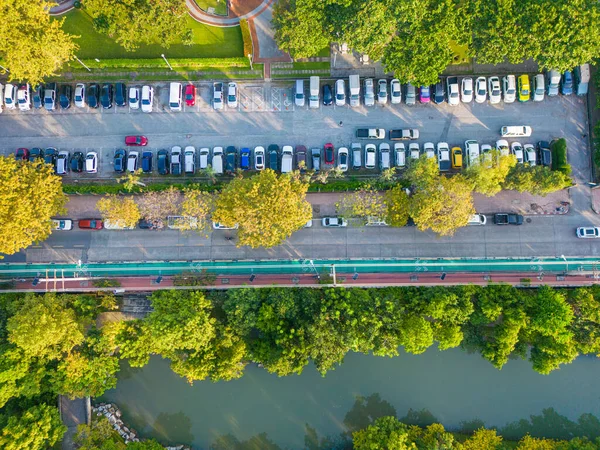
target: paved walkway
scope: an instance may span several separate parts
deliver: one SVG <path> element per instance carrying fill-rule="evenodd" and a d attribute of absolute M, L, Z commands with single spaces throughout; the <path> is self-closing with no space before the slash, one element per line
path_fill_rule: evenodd
<path fill-rule="evenodd" d="M 186 0 L 186 6 L 188 7 L 190 16 L 197 21 L 208 25 L 222 27 L 230 27 L 239 25 L 240 20 L 243 19 L 251 20 L 262 13 L 267 8 L 271 6 L 275 0 L 262 0 L 255 8 L 248 12 L 241 14 L 245 8 L 235 7 L 231 6 L 228 17 L 220 17 L 210 14 L 203 10 L 192 0 Z M 253 5 L 257 0 L 249 0 L 247 3 Z M 246 1 L 240 3 L 246 3 Z"/>
<path fill-rule="evenodd" d="M 72 400 L 65 396 L 60 395 L 59 398 L 59 408 L 61 419 L 67 428 L 67 432 L 63 438 L 62 445 L 62 450 L 69 450 L 74 449 L 73 438 L 76 434 L 78 425 L 88 423 L 89 415 L 89 398 L 77 398 Z"/>

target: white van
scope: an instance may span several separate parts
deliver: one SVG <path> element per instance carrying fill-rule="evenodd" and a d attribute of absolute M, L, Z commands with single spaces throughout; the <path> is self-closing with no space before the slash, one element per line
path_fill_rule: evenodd
<path fill-rule="evenodd" d="M 296 80 L 295 89 L 295 105 L 299 107 L 303 107 L 305 103 L 304 84 L 304 80 Z"/>
<path fill-rule="evenodd" d="M 527 137 L 531 136 L 532 132 L 532 128 L 528 126 L 503 126 L 501 129 L 501 133 L 502 137 Z"/>
<path fill-rule="evenodd" d="M 470 226 L 475 225 L 486 225 L 487 221 L 486 216 L 482 214 L 475 214 L 470 217 L 470 218 L 467 224 L 468 225 Z"/>
<path fill-rule="evenodd" d="M 178 82 L 170 82 L 169 101 L 169 106 L 172 111 L 182 111 L 182 84 Z"/>
<path fill-rule="evenodd" d="M 310 85 L 309 108 L 319 108 L 319 96 L 320 82 L 318 76 L 310 76 Z"/>
<path fill-rule="evenodd" d="M 209 148 L 201 148 L 199 151 L 199 166 L 200 170 L 205 170 L 208 166 L 208 160 L 210 151 Z"/>
<path fill-rule="evenodd" d="M 223 148 L 221 147 L 214 147 L 213 151 L 212 166 L 214 173 L 219 175 L 223 174 Z"/>
<path fill-rule="evenodd" d="M 192 146 L 187 146 L 184 151 L 184 169 L 186 174 L 193 174 L 195 171 L 195 148 Z"/>
<path fill-rule="evenodd" d="M 465 152 L 467 159 L 467 166 L 475 165 L 479 164 L 480 154 L 480 150 L 478 142 L 473 140 L 467 140 L 465 143 Z"/>

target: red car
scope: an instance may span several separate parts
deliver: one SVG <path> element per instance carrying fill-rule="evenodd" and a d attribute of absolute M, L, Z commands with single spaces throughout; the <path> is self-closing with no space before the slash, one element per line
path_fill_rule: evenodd
<path fill-rule="evenodd" d="M 146 146 L 148 142 L 148 139 L 144 136 L 126 136 L 125 141 L 125 145 L 130 146 Z"/>
<path fill-rule="evenodd" d="M 99 230 L 103 229 L 103 221 L 99 219 L 83 219 L 79 220 L 78 225 L 80 229 L 86 229 Z"/>
<path fill-rule="evenodd" d="M 334 148 L 333 144 L 329 143 L 326 143 L 324 147 L 325 152 L 324 150 L 325 158 L 324 156 L 325 164 L 334 164 L 335 157 L 334 156 Z"/>
<path fill-rule="evenodd" d="M 26 148 L 18 148 L 15 153 L 15 159 L 20 160 L 28 161 L 29 159 L 29 150 Z"/>
<path fill-rule="evenodd" d="M 194 106 L 195 104 L 196 93 L 196 89 L 194 85 L 192 84 L 187 84 L 185 90 L 185 97 L 186 105 L 189 106 Z"/>

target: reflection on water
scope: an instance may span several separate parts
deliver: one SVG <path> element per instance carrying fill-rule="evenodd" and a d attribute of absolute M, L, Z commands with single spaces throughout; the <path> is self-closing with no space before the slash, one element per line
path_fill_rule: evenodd
<path fill-rule="evenodd" d="M 130 369 L 124 364 L 117 388 L 106 393 L 104 400 L 117 403 L 123 411 L 124 420 L 145 437 L 154 437 L 165 443 L 187 443 L 206 450 L 212 442 L 214 450 L 297 449 L 321 450 L 326 449 L 347 450 L 352 431 L 361 428 L 386 415 L 397 415 L 403 422 L 424 426 L 438 421 L 449 429 L 471 431 L 482 426 L 495 427 L 507 438 L 518 438 L 526 434 L 559 438 L 577 436 L 600 437 L 600 384 L 598 378 L 600 364 L 596 358 L 581 358 L 546 377 L 535 373 L 527 361 L 510 361 L 500 372 L 479 356 L 457 350 L 443 351 L 430 350 L 421 355 L 401 355 L 395 358 L 381 358 L 350 353 L 342 366 L 323 377 L 311 366 L 301 376 L 277 377 L 255 366 L 249 366 L 241 379 L 228 382 L 198 382 L 192 386 L 172 372 L 167 361 L 154 357 L 144 369 Z"/>

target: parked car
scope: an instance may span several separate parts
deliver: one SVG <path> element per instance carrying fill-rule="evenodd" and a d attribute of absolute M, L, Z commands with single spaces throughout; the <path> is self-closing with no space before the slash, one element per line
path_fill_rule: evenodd
<path fill-rule="evenodd" d="M 380 170 L 386 170 L 390 168 L 391 164 L 391 151 L 390 146 L 387 142 L 379 143 L 379 162 Z"/>
<path fill-rule="evenodd" d="M 500 156 L 506 156 L 510 155 L 510 151 L 508 142 L 506 140 L 502 139 L 496 141 L 496 149 L 497 149 Z"/>
<path fill-rule="evenodd" d="M 213 85 L 213 108 L 216 110 L 222 110 L 223 108 L 223 83 L 221 82 L 215 82 Z"/>
<path fill-rule="evenodd" d="M 4 88 L 4 102 L 6 109 L 16 109 L 17 105 L 17 86 L 12 84 L 6 84 Z"/>
<path fill-rule="evenodd" d="M 295 81 L 295 93 L 294 97 L 295 105 L 299 107 L 304 107 L 305 103 L 305 101 L 304 80 L 300 79 Z M 336 86 L 337 88 L 337 83 Z"/>
<path fill-rule="evenodd" d="M 463 163 L 463 153 L 461 148 L 459 147 L 453 147 L 451 151 L 452 161 L 451 167 L 454 169 L 462 169 Z"/>
<path fill-rule="evenodd" d="M 419 159 L 420 155 L 420 148 L 418 143 L 414 142 L 409 144 L 409 155 L 411 159 L 411 160 L 415 160 Z"/>
<path fill-rule="evenodd" d="M 416 101 L 416 90 L 415 86 L 410 83 L 409 82 L 406 86 L 406 91 L 405 102 L 407 106 L 411 106 L 415 105 Z"/>
<path fill-rule="evenodd" d="M 41 109 L 44 105 L 44 89 L 41 83 L 32 91 L 32 99 L 33 107 L 37 109 Z"/>
<path fill-rule="evenodd" d="M 237 108 L 238 104 L 238 92 L 237 83 L 233 82 L 229 82 L 228 85 L 227 102 L 227 106 L 230 108 Z"/>
<path fill-rule="evenodd" d="M 246 147 L 245 147 L 240 150 L 240 168 L 243 170 L 249 170 L 250 168 L 250 149 Z"/>
<path fill-rule="evenodd" d="M 421 86 L 419 90 L 419 99 L 420 103 L 429 103 L 430 101 L 430 87 L 428 86 Z"/>
<path fill-rule="evenodd" d="M 526 73 L 518 77 L 518 81 L 517 85 L 518 91 L 518 100 L 521 102 L 525 102 L 530 100 L 530 86 L 529 77 Z"/>
<path fill-rule="evenodd" d="M 103 221 L 100 219 L 80 219 L 78 222 L 78 226 L 80 229 L 84 229 L 99 230 L 103 229 Z"/>
<path fill-rule="evenodd" d="M 182 162 L 181 158 L 182 150 L 180 146 L 173 146 L 171 150 L 170 161 L 170 173 L 173 175 L 181 175 L 181 168 Z"/>
<path fill-rule="evenodd" d="M 501 90 L 500 81 L 497 76 L 493 76 L 488 79 L 488 88 L 490 104 L 497 104 L 501 102 Z"/>
<path fill-rule="evenodd" d="M 126 86 L 124 83 L 116 83 L 115 88 L 115 103 L 118 107 L 122 107 L 126 106 L 127 103 L 126 98 L 127 93 Z"/>
<path fill-rule="evenodd" d="M 29 150 L 26 148 L 18 148 L 15 153 L 15 158 L 16 160 L 29 161 Z"/>
<path fill-rule="evenodd" d="M 352 157 L 352 168 L 356 170 L 360 170 L 362 166 L 362 145 L 359 143 L 352 143 L 351 145 Z"/>
<path fill-rule="evenodd" d="M 237 151 L 236 147 L 232 146 L 228 146 L 226 149 L 226 172 L 230 174 L 231 174 L 235 171 L 236 167 L 236 161 Z"/>
<path fill-rule="evenodd" d="M 445 142 L 439 142 L 437 145 L 437 151 L 438 163 L 439 171 L 444 172 L 449 171 L 451 167 L 450 152 L 449 145 Z"/>
<path fill-rule="evenodd" d="M 195 106 L 196 100 L 196 87 L 192 84 L 191 83 L 186 85 L 185 90 L 184 97 L 185 95 L 185 101 L 187 106 Z"/>
<path fill-rule="evenodd" d="M 525 162 L 526 162 L 531 166 L 535 166 L 537 161 L 536 152 L 534 146 L 531 144 L 525 144 L 523 148 L 524 150 Z"/>
<path fill-rule="evenodd" d="M 338 150 L 338 162 L 337 166 L 342 172 L 346 172 L 348 170 L 349 154 L 348 148 L 344 147 L 340 147 Z"/>
<path fill-rule="evenodd" d="M 98 84 L 92 84 L 88 87 L 87 94 L 87 103 L 89 107 L 94 108 L 98 108 L 99 104 L 99 95 L 100 89 Z"/>
<path fill-rule="evenodd" d="M 151 173 L 153 169 L 153 153 L 150 151 L 144 151 L 142 154 L 142 171 L 145 173 Z"/>
<path fill-rule="evenodd" d="M 315 172 L 319 172 L 320 170 L 321 149 L 319 148 L 314 148 L 312 149 L 311 150 L 311 154 L 312 168 Z"/>
<path fill-rule="evenodd" d="M 587 239 L 591 238 L 593 239 L 600 238 L 600 227 L 578 227 L 576 230 L 576 236 L 579 238 L 587 238 Z"/>
<path fill-rule="evenodd" d="M 55 148 L 46 148 L 44 152 L 44 156 L 43 156 L 45 164 L 49 164 L 53 166 L 55 166 L 56 163 L 57 151 Z"/>
<path fill-rule="evenodd" d="M 273 170 L 274 171 L 278 171 L 278 162 L 279 150 L 279 146 L 275 144 L 272 144 L 268 146 L 268 155 L 269 169 Z"/>
<path fill-rule="evenodd" d="M 44 106 L 47 111 L 54 111 L 56 108 L 56 83 L 47 83 L 44 92 Z"/>
<path fill-rule="evenodd" d="M 435 146 L 433 142 L 425 142 L 423 146 L 423 152 L 426 156 L 427 158 L 431 158 L 431 159 L 435 158 Z"/>
<path fill-rule="evenodd" d="M 419 139 L 420 134 L 418 129 L 395 129 L 389 131 L 389 140 L 415 140 Z"/>
<path fill-rule="evenodd" d="M 395 143 L 394 146 L 394 156 L 395 166 L 401 168 L 405 167 L 406 163 L 406 151 L 404 143 Z"/>
<path fill-rule="evenodd" d="M 70 162 L 70 170 L 73 172 L 79 173 L 83 172 L 84 166 L 84 156 L 83 152 L 79 151 L 75 151 L 71 157 Z"/>
<path fill-rule="evenodd" d="M 208 168 L 210 155 L 210 150 L 208 147 L 204 147 L 199 150 L 199 169 L 201 170 L 205 170 Z"/>
<path fill-rule="evenodd" d="M 324 163 L 327 164 L 334 164 L 335 160 L 334 153 L 334 148 L 333 144 L 329 143 L 326 143 L 324 147 Z"/>
<path fill-rule="evenodd" d="M 387 80 L 383 79 L 379 79 L 381 80 L 378 80 L 378 89 L 377 100 L 379 104 L 383 105 L 387 104 L 388 99 L 387 84 Z"/>
<path fill-rule="evenodd" d="M 152 113 L 153 108 L 154 88 L 148 85 L 143 85 L 141 93 L 141 106 L 142 112 L 148 113 Z"/>
<path fill-rule="evenodd" d="M 346 104 L 346 100 L 345 81 L 342 79 L 338 79 L 335 84 L 335 102 L 337 106 L 343 106 Z"/>
<path fill-rule="evenodd" d="M 475 101 L 478 103 L 484 103 L 487 99 L 487 91 L 486 78 L 484 77 L 478 77 L 475 82 Z"/>
<path fill-rule="evenodd" d="M 73 221 L 70 219 L 51 219 L 52 224 L 51 226 L 53 231 L 68 231 L 72 230 L 73 226 Z"/>
<path fill-rule="evenodd" d="M 524 155 L 523 146 L 518 142 L 513 142 L 511 145 L 511 150 L 512 154 L 516 157 L 517 163 L 521 163 L 521 165 L 524 161 Z"/>
<path fill-rule="evenodd" d="M 392 79 L 390 85 L 390 91 L 391 103 L 394 104 L 399 104 L 401 103 L 402 95 L 401 84 L 399 80 L 397 79 Z"/>
<path fill-rule="evenodd" d="M 446 80 L 447 86 L 448 104 L 454 106 L 460 104 L 460 90 L 458 81 L 458 77 L 448 77 Z"/>
<path fill-rule="evenodd" d="M 61 108 L 64 109 L 69 109 L 71 105 L 72 93 L 72 89 L 70 85 L 61 85 L 60 89 L 59 102 Z"/>
<path fill-rule="evenodd" d="M 445 95 L 444 84 L 440 81 L 434 85 L 434 97 L 433 99 L 436 104 L 440 104 L 445 102 Z"/>
<path fill-rule="evenodd" d="M 59 152 L 55 160 L 55 171 L 57 175 L 66 175 L 69 169 L 68 165 L 69 159 L 69 152 L 65 150 Z"/>
<path fill-rule="evenodd" d="M 104 109 L 108 109 L 112 108 L 113 98 L 113 89 L 112 84 L 105 84 L 102 86 L 100 102 L 102 106 Z"/>
<path fill-rule="evenodd" d="M 118 173 L 122 173 L 125 171 L 126 165 L 126 157 L 127 159 L 126 151 L 123 149 L 117 149 L 114 154 L 113 161 L 113 163 L 114 171 Z"/>
<path fill-rule="evenodd" d="M 265 151 L 264 147 L 260 146 L 256 146 L 254 150 L 254 169 L 258 171 L 263 170 L 264 170 L 265 166 Z"/>
<path fill-rule="evenodd" d="M 473 101 L 473 79 L 469 77 L 467 77 L 462 79 L 461 84 L 461 99 L 463 103 L 469 103 Z"/>
<path fill-rule="evenodd" d="M 331 87 L 329 84 L 324 84 L 322 87 L 323 104 L 324 106 L 328 106 L 333 104 L 333 95 Z"/>
<path fill-rule="evenodd" d="M 364 81 L 364 94 L 365 106 L 374 106 L 375 102 L 374 86 L 374 82 L 372 78 L 366 78 Z"/>
<path fill-rule="evenodd" d="M 545 94 L 545 79 L 543 74 L 538 74 L 534 77 L 533 98 L 533 102 L 539 102 L 544 100 Z"/>
<path fill-rule="evenodd" d="M 498 213 L 494 215 L 494 223 L 497 225 L 522 225 L 523 221 L 523 216 L 519 214 L 511 213 Z"/>
<path fill-rule="evenodd" d="M 137 87 L 130 87 L 129 92 L 129 105 L 131 109 L 136 110 L 140 108 L 140 89 Z"/>
<path fill-rule="evenodd" d="M 365 168 L 368 169 L 375 169 L 376 165 L 376 146 L 373 144 L 367 144 L 365 147 Z"/>
<path fill-rule="evenodd" d="M 136 172 L 138 169 L 139 152 L 135 151 L 130 151 L 127 158 L 127 172 L 132 173 Z"/>
<path fill-rule="evenodd" d="M 22 84 L 18 87 L 17 94 L 17 101 L 18 107 L 20 111 L 29 111 L 31 108 L 31 92 L 29 84 L 25 83 L 26 84 Z"/>
<path fill-rule="evenodd" d="M 44 155 L 44 151 L 40 148 L 35 148 L 35 147 L 30 150 L 29 155 L 29 161 L 34 162 L 38 161 L 43 161 Z"/>
<path fill-rule="evenodd" d="M 562 76 L 561 83 L 561 94 L 564 95 L 571 95 L 573 92 L 573 75 L 571 71 L 565 71 Z"/>
<path fill-rule="evenodd" d="M 516 99 L 516 79 L 514 75 L 508 75 L 503 78 L 503 95 L 505 103 L 513 103 Z"/>
<path fill-rule="evenodd" d="M 126 136 L 125 141 L 125 145 L 128 146 L 146 146 L 148 143 L 148 139 L 144 136 L 137 135 L 133 135 L 129 136 Z"/>
<path fill-rule="evenodd" d="M 159 174 L 161 175 L 165 175 L 169 174 L 169 154 L 168 150 L 164 149 L 162 149 L 157 152 L 157 169 Z"/>
<path fill-rule="evenodd" d="M 89 173 L 97 173 L 98 167 L 98 156 L 97 152 L 91 151 L 89 152 L 88 152 L 86 156 L 85 163 L 86 172 Z"/>
<path fill-rule="evenodd" d="M 84 108 L 86 105 L 85 96 L 86 98 L 85 91 L 85 85 L 82 83 L 78 83 L 76 86 L 75 90 L 74 99 L 75 106 L 79 108 Z"/>
<path fill-rule="evenodd" d="M 481 147 L 481 157 L 482 161 L 487 167 L 491 167 L 493 162 L 492 159 L 492 149 L 491 145 L 487 144 L 482 144 Z"/>
<path fill-rule="evenodd" d="M 550 144 L 546 141 L 539 141 L 537 144 L 538 156 L 540 163 L 544 166 L 551 167 L 552 163 L 552 157 L 550 148 Z"/>
<path fill-rule="evenodd" d="M 322 226 L 325 227 L 347 227 L 347 222 L 344 218 L 335 216 L 329 216 L 331 217 L 326 217 L 322 218 Z"/>

